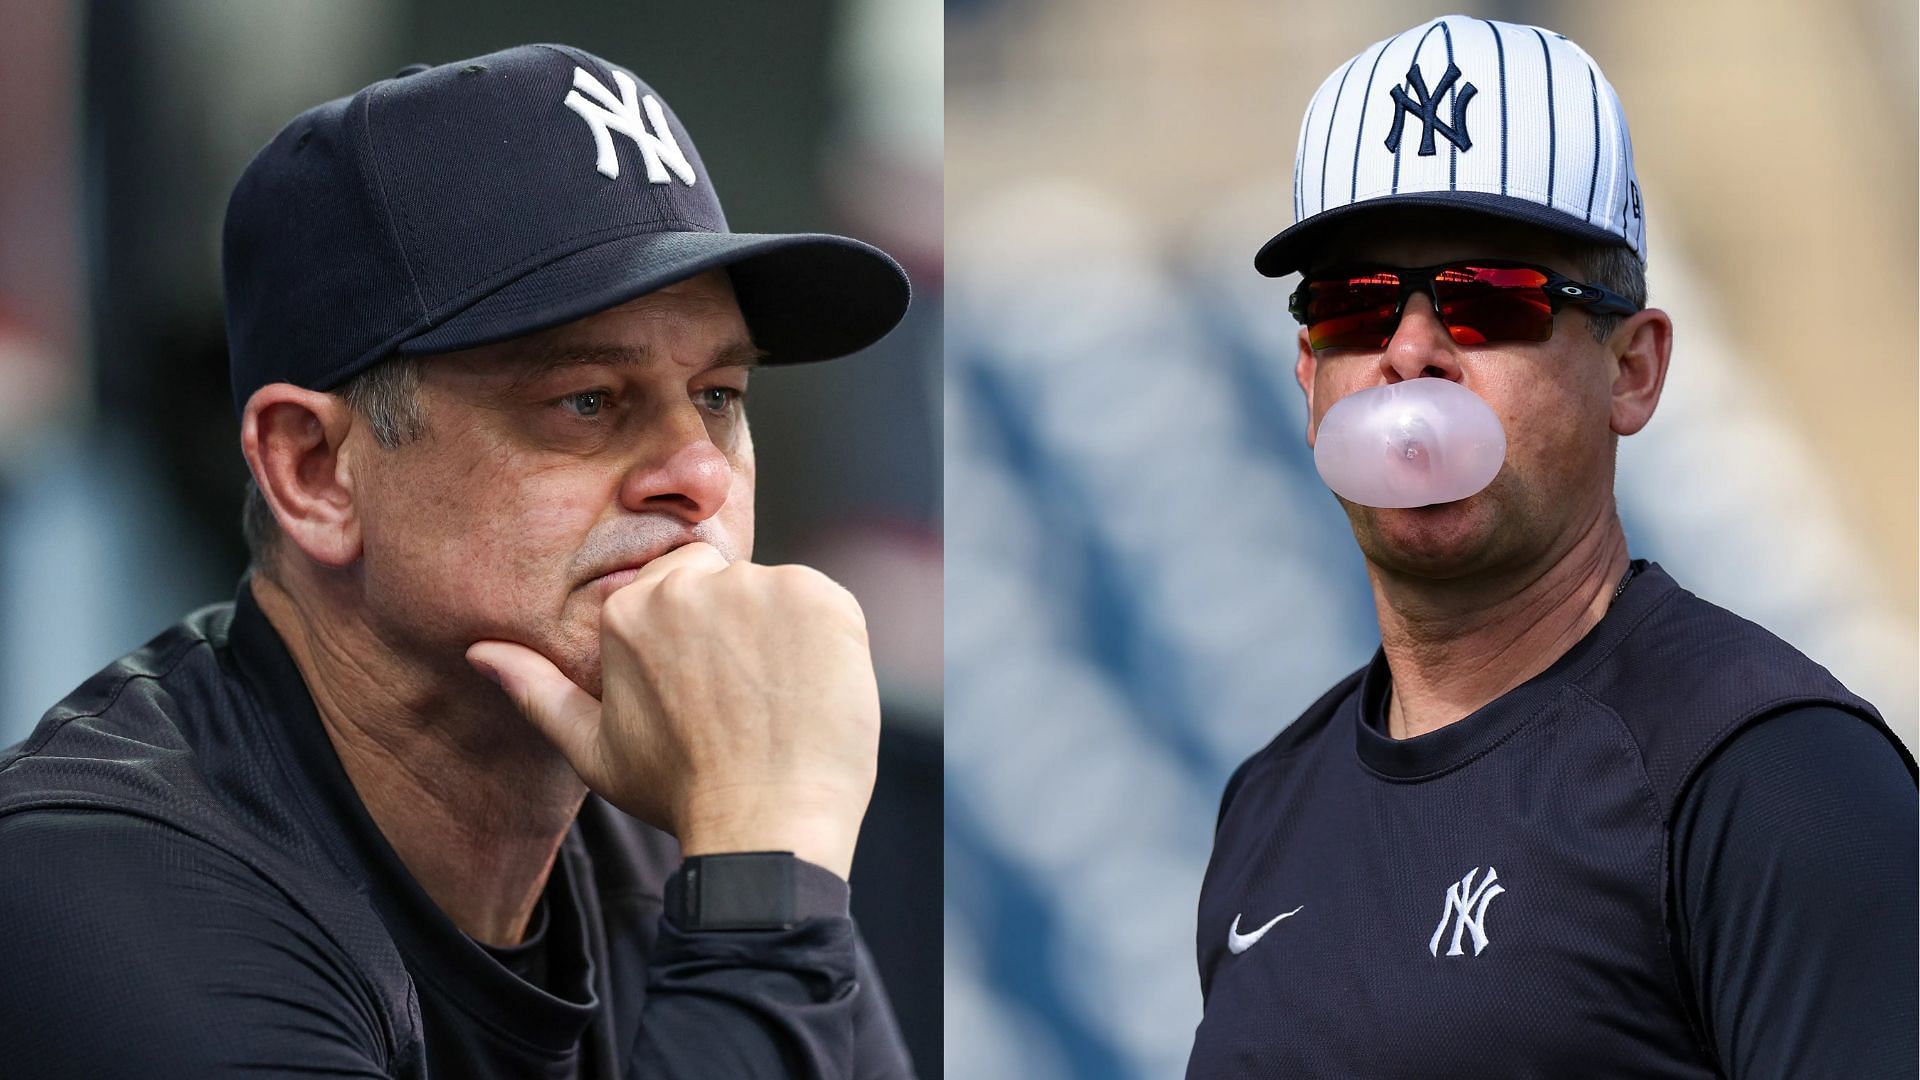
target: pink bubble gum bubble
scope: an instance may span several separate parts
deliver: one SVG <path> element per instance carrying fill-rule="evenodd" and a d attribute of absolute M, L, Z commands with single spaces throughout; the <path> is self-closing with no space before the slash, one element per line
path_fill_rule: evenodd
<path fill-rule="evenodd" d="M 1425 377 L 1359 391 L 1335 403 L 1322 418 L 1315 439 L 1314 460 L 1321 477 L 1334 492 L 1352 502 L 1379 508 L 1408 508 L 1455 501 L 1479 493 L 1493 480 L 1504 460 L 1506 442 L 1500 421 L 1488 405 L 1470 390 L 1448 379 Z"/>

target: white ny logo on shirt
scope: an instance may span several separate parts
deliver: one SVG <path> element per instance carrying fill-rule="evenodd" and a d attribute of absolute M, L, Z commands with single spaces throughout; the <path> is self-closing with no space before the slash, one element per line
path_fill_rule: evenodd
<path fill-rule="evenodd" d="M 1457 915 L 1448 956 L 1463 955 L 1461 940 L 1463 932 L 1471 931 L 1476 957 L 1487 946 L 1488 940 L 1484 927 L 1486 910 L 1492 899 L 1506 890 L 1497 883 L 1497 871 L 1489 865 L 1487 877 L 1476 888 L 1473 881 L 1479 870 L 1478 866 L 1449 887 L 1442 917 L 1430 941 L 1430 953 L 1438 956 L 1438 945 L 1450 921 Z"/>
<path fill-rule="evenodd" d="M 583 68 L 574 68 L 573 87 L 562 102 L 589 123 L 597 148 L 596 170 L 610 179 L 617 179 L 621 172 L 611 131 L 618 131 L 633 139 L 643 155 L 649 183 L 671 183 L 668 168 L 687 186 L 695 185 L 695 172 L 676 140 L 659 103 L 652 95 L 638 96 L 635 81 L 624 71 L 616 70 L 612 73 L 621 95 L 617 97 Z M 650 132 L 642 118 L 642 107 L 653 128 Z M 588 101 L 583 92 L 596 100 Z"/>

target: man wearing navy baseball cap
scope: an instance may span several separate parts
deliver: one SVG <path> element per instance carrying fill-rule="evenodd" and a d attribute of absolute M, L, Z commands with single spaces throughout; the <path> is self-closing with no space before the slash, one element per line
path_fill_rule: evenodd
<path fill-rule="evenodd" d="M 1613 498 L 1614 448 L 1652 419 L 1670 359 L 1672 322 L 1645 302 L 1645 213 L 1622 105 L 1591 57 L 1563 36 L 1538 28 L 1448 15 L 1376 43 L 1331 73 L 1307 107 L 1294 168 L 1294 224 L 1262 247 L 1254 264 L 1265 276 L 1301 275 L 1289 307 L 1300 326 L 1296 364 L 1317 468 L 1348 515 L 1376 600 L 1382 648 L 1238 769 L 1226 787 L 1198 910 L 1198 963 L 1205 1008 L 1189 1063 L 1190 1077 L 1913 1077 L 1916 1030 L 1916 763 L 1871 705 L 1774 635 L 1687 592 L 1654 562 L 1631 558 Z"/>
<path fill-rule="evenodd" d="M 542 44 L 407 72 L 303 113 L 257 154 L 232 192 L 223 239 L 232 388 L 252 483 L 245 525 L 255 563 L 232 603 L 204 609 L 88 681 L 0 759 L 0 925 L 8 929 L 0 1008 L 0 1072 L 33 1077 L 304 1075 L 371 1077 L 898 1077 L 911 1072 L 885 993 L 849 915 L 847 876 L 875 775 L 879 703 L 861 609 L 848 593 L 812 569 L 751 564 L 755 455 L 742 401 L 755 365 L 830 360 L 873 344 L 905 314 L 909 284 L 890 257 L 850 238 L 732 233 L 690 136 L 662 97 L 632 74 L 582 50 Z"/>

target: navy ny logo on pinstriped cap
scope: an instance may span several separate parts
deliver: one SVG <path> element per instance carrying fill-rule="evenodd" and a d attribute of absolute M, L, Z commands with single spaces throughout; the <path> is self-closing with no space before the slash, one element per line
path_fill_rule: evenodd
<path fill-rule="evenodd" d="M 1330 73 L 1308 105 L 1297 145 L 1293 194 L 1295 224 L 1268 241 L 1254 261 L 1261 273 L 1276 277 L 1304 268 L 1331 226 L 1386 205 L 1445 205 L 1516 220 L 1595 242 L 1626 246 L 1645 260 L 1645 229 L 1626 118 L 1614 90 L 1588 54 L 1562 35 L 1536 27 L 1450 14 L 1421 24 L 1369 47 Z M 1415 121 L 1422 126 L 1417 145 L 1406 128 Z M 1431 84 L 1425 73 L 1445 72 Z"/>
<path fill-rule="evenodd" d="M 1462 85 L 1453 97 L 1451 126 L 1441 122 L 1436 114 L 1441 99 L 1453 90 L 1461 75 L 1459 69 L 1450 63 L 1438 86 L 1430 93 L 1417 62 L 1407 73 L 1408 86 L 1415 96 L 1409 97 L 1408 92 L 1397 85 L 1391 88 L 1390 96 L 1396 105 L 1392 125 L 1385 140 L 1387 150 L 1398 153 L 1406 115 L 1411 114 L 1424 125 L 1418 152 L 1422 157 L 1436 154 L 1435 133 L 1440 134 L 1461 151 L 1471 150 L 1472 144 L 1466 125 L 1467 107 L 1478 90 L 1471 82 Z"/>

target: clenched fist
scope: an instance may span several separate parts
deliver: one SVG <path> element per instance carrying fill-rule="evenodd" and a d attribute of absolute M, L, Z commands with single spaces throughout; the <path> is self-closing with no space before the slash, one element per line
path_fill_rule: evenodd
<path fill-rule="evenodd" d="M 874 781 L 879 730 L 878 696 L 863 612 L 850 593 L 810 567 L 729 563 L 714 547 L 696 542 L 660 556 L 605 601 L 601 619 L 602 698 L 597 700 L 564 676 L 547 658 L 521 644 L 479 641 L 466 652 L 470 662 L 495 676 L 523 714 L 558 748 L 589 788 L 630 814 L 677 836 L 686 855 L 755 850 L 787 850 L 846 878 Z"/>

